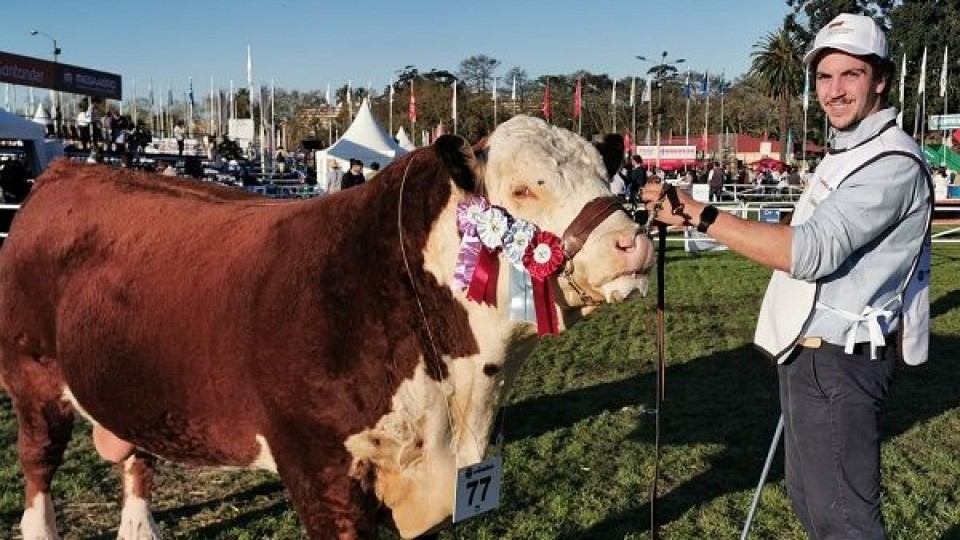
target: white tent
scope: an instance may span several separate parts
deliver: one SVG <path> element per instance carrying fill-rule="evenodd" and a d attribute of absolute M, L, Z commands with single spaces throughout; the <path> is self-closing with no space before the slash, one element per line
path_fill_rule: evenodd
<path fill-rule="evenodd" d="M 382 169 L 396 157 L 408 152 L 394 141 L 388 132 L 381 127 L 372 114 L 368 99 L 365 98 L 358 110 L 357 114 L 350 126 L 336 142 L 324 150 L 317 152 L 316 157 L 318 176 L 325 176 L 330 167 L 331 160 L 338 161 L 342 170 L 347 171 L 350 159 L 360 159 L 364 164 L 364 170 L 369 171 L 369 165 L 373 162 L 378 162 Z"/>
<path fill-rule="evenodd" d="M 49 144 L 45 141 L 45 127 L 41 124 L 20 117 L 0 108 L 0 139 L 22 141 L 32 167 L 32 173 L 37 176 L 46 166 L 50 159 L 62 154 L 62 148 L 59 143 Z"/>
<path fill-rule="evenodd" d="M 416 147 L 414 143 L 410 138 L 402 125 L 397 132 L 396 137 L 399 146 L 407 151 L 413 151 Z"/>

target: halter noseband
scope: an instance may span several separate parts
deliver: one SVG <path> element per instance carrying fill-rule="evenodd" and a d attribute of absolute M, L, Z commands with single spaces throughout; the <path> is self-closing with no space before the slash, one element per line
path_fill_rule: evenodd
<path fill-rule="evenodd" d="M 594 306 L 599 305 L 603 302 L 594 298 L 586 292 L 584 288 L 574 282 L 572 260 L 580 251 L 595 228 L 608 217 L 619 210 L 626 212 L 621 203 L 619 198 L 615 196 L 606 196 L 593 199 L 585 205 L 564 232 L 562 237 L 564 254 L 566 261 L 561 275 L 578 295 L 585 306 Z"/>

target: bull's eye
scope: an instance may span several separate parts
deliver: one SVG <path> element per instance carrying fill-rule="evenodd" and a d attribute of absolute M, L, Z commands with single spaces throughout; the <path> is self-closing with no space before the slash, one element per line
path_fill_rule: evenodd
<path fill-rule="evenodd" d="M 513 197 L 520 199 L 534 198 L 535 196 L 531 189 L 525 185 L 522 185 L 514 187 L 513 192 Z"/>

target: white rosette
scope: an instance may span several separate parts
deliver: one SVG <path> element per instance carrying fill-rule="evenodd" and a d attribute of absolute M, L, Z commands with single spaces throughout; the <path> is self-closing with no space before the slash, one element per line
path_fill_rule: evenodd
<path fill-rule="evenodd" d="M 537 231 L 537 226 L 530 222 L 518 218 L 510 227 L 504 240 L 504 251 L 512 265 L 518 269 L 525 270 L 523 258 Z"/>
<path fill-rule="evenodd" d="M 477 233 L 483 245 L 493 252 L 503 245 L 503 239 L 508 230 L 509 224 L 509 219 L 507 215 L 501 208 L 492 207 L 482 212 L 477 215 L 476 220 Z"/>

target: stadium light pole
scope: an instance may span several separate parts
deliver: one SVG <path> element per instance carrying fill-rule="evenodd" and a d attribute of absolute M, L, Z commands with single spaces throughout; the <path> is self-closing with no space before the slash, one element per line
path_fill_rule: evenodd
<path fill-rule="evenodd" d="M 647 74 L 653 74 L 657 83 L 658 94 L 657 107 L 657 117 L 656 138 L 657 154 L 656 165 L 658 169 L 660 165 L 660 151 L 659 151 L 661 136 L 662 114 L 662 88 L 664 78 L 672 71 L 676 71 L 676 65 L 683 63 L 687 60 L 683 58 L 668 60 L 669 55 L 668 51 L 663 51 L 658 59 L 652 59 L 641 55 L 635 56 L 639 61 L 652 63 L 652 67 L 648 70 Z M 650 132 L 652 129 L 653 120 L 652 109 L 652 96 L 648 96 L 648 122 L 647 143 L 649 146 Z"/>
<path fill-rule="evenodd" d="M 54 88 L 52 89 L 54 122 L 56 135 L 59 136 L 61 132 L 61 123 L 62 119 L 59 92 L 59 78 L 57 72 L 54 75 Z M 46 37 L 52 41 L 53 47 L 53 58 L 54 64 L 58 64 L 59 58 L 61 51 L 56 38 L 45 32 L 35 29 L 31 29 L 28 34 L 32 36 L 40 35 Z"/>

